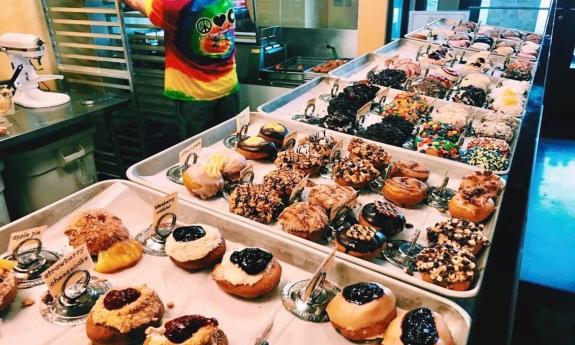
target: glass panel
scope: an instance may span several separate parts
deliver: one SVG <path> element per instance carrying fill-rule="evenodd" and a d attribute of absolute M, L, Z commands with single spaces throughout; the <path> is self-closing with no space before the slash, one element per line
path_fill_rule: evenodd
<path fill-rule="evenodd" d="M 403 11 L 404 1 L 410 1 L 408 0 L 392 0 L 393 2 L 392 22 L 391 27 L 391 40 L 393 40 L 401 38 L 401 27 L 403 15 Z"/>
<path fill-rule="evenodd" d="M 472 19 L 477 15 L 480 22 L 492 25 L 529 31 L 533 32 L 542 33 L 545 27 L 546 21 L 549 14 L 549 7 L 552 0 L 482 0 L 481 7 L 470 7 Z"/>
<path fill-rule="evenodd" d="M 357 29 L 358 13 L 359 0 L 254 0 L 256 9 L 256 24 L 261 27 L 275 26 L 303 28 L 321 28 L 344 29 Z"/>

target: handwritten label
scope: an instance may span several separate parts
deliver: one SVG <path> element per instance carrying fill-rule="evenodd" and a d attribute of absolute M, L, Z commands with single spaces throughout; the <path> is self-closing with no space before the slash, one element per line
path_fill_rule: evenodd
<path fill-rule="evenodd" d="M 253 164 L 252 163 L 248 163 L 240 172 L 240 181 L 243 180 L 246 175 L 250 172 L 252 172 L 253 168 Z"/>
<path fill-rule="evenodd" d="M 245 109 L 236 116 L 236 123 L 237 133 L 240 133 L 243 127 L 250 124 L 251 114 L 250 109 L 251 108 L 247 107 Z"/>
<path fill-rule="evenodd" d="M 202 148 L 202 140 L 201 138 L 193 142 L 188 146 L 181 151 L 179 153 L 179 163 L 180 165 L 184 165 L 189 156 L 195 153 L 195 154 L 199 154 Z"/>
<path fill-rule="evenodd" d="M 7 251 L 11 252 L 23 241 L 31 238 L 35 238 L 40 239 L 47 228 L 47 226 L 41 226 L 25 230 L 12 233 L 9 240 Z"/>
<path fill-rule="evenodd" d="M 59 296 L 61 293 L 63 283 L 69 275 L 79 270 L 88 270 L 92 269 L 94 264 L 88 250 L 86 243 L 80 247 L 76 248 L 73 252 L 62 258 L 55 263 L 48 269 L 42 273 L 42 279 L 47 286 L 50 293 L 53 297 Z"/>
<path fill-rule="evenodd" d="M 297 131 L 295 130 L 291 130 L 284 138 L 282 146 L 282 148 L 286 149 L 287 148 L 290 146 L 295 146 L 296 139 L 297 135 Z"/>
<path fill-rule="evenodd" d="M 289 199 L 289 204 L 292 204 L 299 196 L 303 190 L 307 185 L 308 181 L 308 176 L 303 177 L 300 181 L 293 189 Z"/>
<path fill-rule="evenodd" d="M 164 197 L 156 201 L 153 206 L 153 220 L 152 225 L 155 226 L 157 225 L 159 221 L 165 214 L 170 213 L 176 214 L 176 210 L 178 199 L 178 194 L 179 193 L 175 192 Z"/>

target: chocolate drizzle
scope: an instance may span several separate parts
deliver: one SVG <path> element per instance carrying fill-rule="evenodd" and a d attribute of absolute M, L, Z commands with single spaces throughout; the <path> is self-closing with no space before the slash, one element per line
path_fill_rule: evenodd
<path fill-rule="evenodd" d="M 173 235 L 174 239 L 178 242 L 189 242 L 197 240 L 204 237 L 206 234 L 205 230 L 200 226 L 191 225 L 193 226 L 180 227 L 174 230 Z"/>
<path fill-rule="evenodd" d="M 191 338 L 200 328 L 211 325 L 217 327 L 219 322 L 213 318 L 207 318 L 197 315 L 187 315 L 168 321 L 165 325 L 165 330 L 164 335 L 170 342 L 178 344 L 182 343 Z"/>
<path fill-rule="evenodd" d="M 365 220 L 375 227 L 379 228 L 386 236 L 390 236 L 395 235 L 403 230 L 406 222 L 404 215 L 393 205 L 387 202 L 377 201 L 374 203 L 370 203 L 364 206 L 362 210 L 362 215 Z"/>
<path fill-rule="evenodd" d="M 404 345 L 434 345 L 439 339 L 439 337 L 431 309 L 425 308 L 419 308 L 409 311 L 404 318 L 402 324 L 402 332 L 401 339 Z"/>
<path fill-rule="evenodd" d="M 268 265 L 271 260 L 273 259 L 273 255 L 270 253 L 258 248 L 245 248 L 245 249 L 238 251 L 233 252 L 230 257 L 230 261 L 241 269 L 245 272 L 251 275 L 255 275 L 260 273 L 264 271 Z"/>
<path fill-rule="evenodd" d="M 379 284 L 366 282 L 362 282 L 347 286 L 343 289 L 342 294 L 346 301 L 354 304 L 361 305 L 366 304 L 380 298 L 385 295 L 385 291 Z"/>
<path fill-rule="evenodd" d="M 126 305 L 127 305 L 137 300 L 141 295 L 139 291 L 133 288 L 128 288 L 121 290 L 113 290 L 108 293 L 105 297 L 103 301 L 104 307 L 108 310 L 114 310 L 119 309 Z"/>
<path fill-rule="evenodd" d="M 268 153 L 272 156 L 275 156 L 277 154 L 278 150 L 276 146 L 273 142 L 269 141 L 261 137 L 257 137 L 262 140 L 260 140 L 255 144 L 246 143 L 246 141 L 253 137 L 248 137 L 239 141 L 238 148 L 248 151 L 253 152 L 263 152 Z"/>
<path fill-rule="evenodd" d="M 345 248 L 347 252 L 352 251 L 365 253 L 372 252 L 386 244 L 386 238 L 383 232 L 378 231 L 372 228 L 364 226 L 359 224 L 355 224 L 348 229 L 338 232 L 337 237 L 337 242 Z"/>

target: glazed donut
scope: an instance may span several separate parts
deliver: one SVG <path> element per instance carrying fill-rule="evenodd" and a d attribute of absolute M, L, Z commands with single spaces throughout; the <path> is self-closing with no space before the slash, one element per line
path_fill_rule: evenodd
<path fill-rule="evenodd" d="M 389 201 L 401 207 L 411 208 L 420 203 L 425 199 L 427 192 L 427 187 L 424 183 L 417 179 L 409 177 L 393 177 L 385 181 L 385 184 L 382 190 L 384 197 Z"/>
<path fill-rule="evenodd" d="M 183 174 L 183 183 L 186 188 L 191 194 L 204 200 L 213 197 L 221 191 L 223 190 L 224 184 L 224 180 L 222 175 L 218 168 L 214 165 L 208 164 L 201 165 L 195 164 L 197 165 L 191 165 Z"/>
<path fill-rule="evenodd" d="M 326 311 L 333 327 L 343 336 L 349 340 L 354 341 L 359 341 L 376 338 L 382 335 L 390 323 L 397 316 L 396 301 L 395 295 L 390 289 L 377 283 L 365 282 L 348 285 L 331 300 L 327 307 Z"/>
<path fill-rule="evenodd" d="M 461 218 L 476 223 L 482 222 L 490 216 L 495 210 L 495 205 L 493 200 L 484 187 L 469 187 L 458 192 L 448 203 L 448 208 L 451 216 L 455 218 Z"/>
<path fill-rule="evenodd" d="M 429 344 L 434 345 L 453 345 L 455 344 L 450 331 L 446 323 L 441 315 L 424 307 L 412 310 L 408 312 L 401 312 L 390 324 L 383 336 L 385 345 Z"/>
<path fill-rule="evenodd" d="M 235 250 L 226 254 L 221 263 L 215 266 L 211 276 L 221 289 L 230 294 L 248 299 L 252 299 L 266 294 L 274 290 L 280 282 L 282 270 L 281 266 L 278 261 L 274 259 L 272 254 L 261 249 L 257 248 L 245 248 L 241 250 Z"/>
<path fill-rule="evenodd" d="M 499 176 L 495 175 L 490 171 L 481 172 L 477 171 L 477 172 L 471 174 L 464 177 L 461 181 L 460 185 L 459 190 L 462 190 L 477 186 L 485 188 L 486 194 L 493 198 L 497 198 L 503 190 L 504 184 Z"/>
<path fill-rule="evenodd" d="M 424 165 L 420 163 L 414 161 L 408 160 L 400 160 L 392 163 L 392 168 L 388 177 L 409 177 L 417 179 L 425 183 L 428 180 L 430 173 L 429 169 Z"/>
<path fill-rule="evenodd" d="M 262 137 L 258 136 L 253 136 L 241 139 L 238 144 L 236 150 L 241 154 L 248 160 L 256 160 L 273 159 L 278 154 L 278 150 L 274 142 L 268 140 Z"/>
<path fill-rule="evenodd" d="M 361 258 L 365 260 L 371 260 L 380 255 L 387 243 L 385 235 L 381 232 L 369 227 L 359 224 L 354 224 L 349 229 L 338 232 L 335 240 L 335 244 L 338 251 L 343 252 L 355 257 Z"/>

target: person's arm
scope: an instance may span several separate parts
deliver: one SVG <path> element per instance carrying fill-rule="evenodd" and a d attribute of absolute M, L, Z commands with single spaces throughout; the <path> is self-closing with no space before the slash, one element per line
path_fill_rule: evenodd
<path fill-rule="evenodd" d="M 145 6 L 145 0 L 125 0 L 125 3 L 132 8 L 142 13 L 142 14 L 147 16 L 148 14 L 146 13 Z"/>

